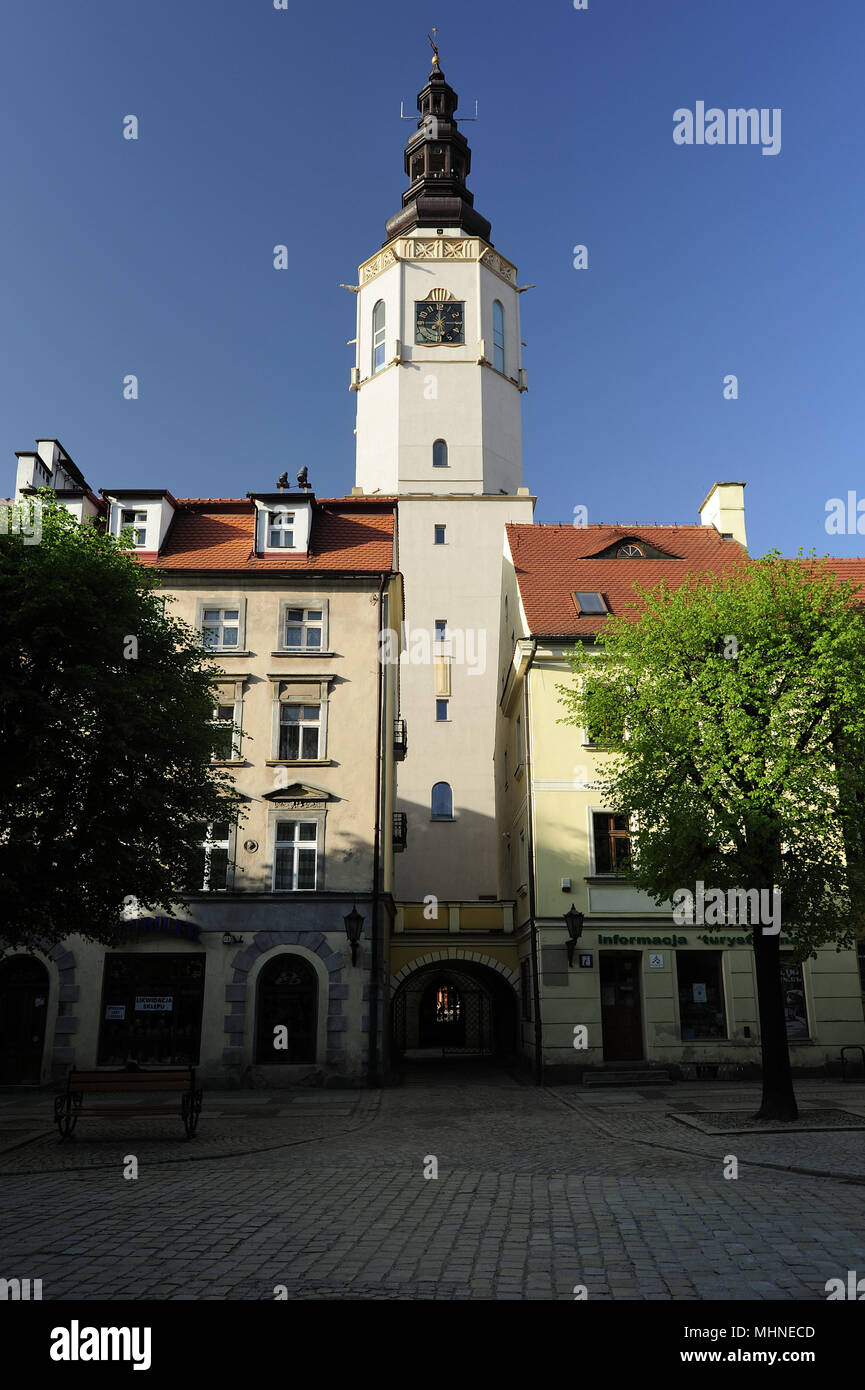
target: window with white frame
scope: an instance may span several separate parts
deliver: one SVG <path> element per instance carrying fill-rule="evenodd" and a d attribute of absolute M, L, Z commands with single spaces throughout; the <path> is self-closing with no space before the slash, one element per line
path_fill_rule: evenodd
<path fill-rule="evenodd" d="M 191 885 L 193 891 L 219 891 L 227 889 L 228 879 L 230 836 L 230 823 L 226 822 L 198 826 L 199 839 L 197 848 L 193 855 L 191 869 Z"/>
<path fill-rule="evenodd" d="M 385 348 L 386 314 L 385 304 L 383 300 L 378 300 L 373 309 L 373 358 L 372 369 L 374 374 L 383 368 L 385 364 Z"/>
<path fill-rule="evenodd" d="M 228 650 L 240 647 L 240 607 L 227 608 L 213 607 L 204 607 L 202 611 L 202 620 L 201 625 L 205 647 L 217 650 Z"/>
<path fill-rule="evenodd" d="M 320 757 L 321 709 L 320 704 L 286 703 L 280 705 L 279 750 L 279 759 L 293 761 L 316 760 Z"/>
<path fill-rule="evenodd" d="M 505 367 L 504 342 L 504 313 L 502 304 L 497 299 L 493 304 L 493 336 L 494 356 L 493 365 L 499 372 L 504 373 Z"/>
<path fill-rule="evenodd" d="M 306 891 L 315 889 L 317 874 L 317 822 L 290 820 L 276 822 L 276 835 L 274 859 L 274 891 Z"/>
<path fill-rule="evenodd" d="M 147 514 L 145 510 L 123 509 L 121 513 L 121 528 L 133 527 L 133 539 L 136 547 L 144 547 L 146 543 L 146 530 Z"/>
<path fill-rule="evenodd" d="M 267 548 L 294 548 L 295 512 L 280 509 L 271 511 L 268 519 L 267 532 Z"/>
<path fill-rule="evenodd" d="M 326 610 L 321 606 L 314 607 L 290 606 L 286 605 L 283 609 L 281 638 L 283 647 L 288 650 L 305 651 L 321 651 L 324 647 Z"/>
<path fill-rule="evenodd" d="M 214 733 L 213 750 L 212 757 L 213 761 L 229 761 L 235 759 L 238 755 L 237 742 L 235 726 L 235 707 L 233 703 L 225 702 L 217 704 L 214 708 L 213 717 L 211 722 Z"/>

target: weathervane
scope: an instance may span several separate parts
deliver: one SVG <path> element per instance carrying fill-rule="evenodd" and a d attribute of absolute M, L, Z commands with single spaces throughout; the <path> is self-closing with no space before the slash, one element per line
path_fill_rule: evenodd
<path fill-rule="evenodd" d="M 432 32 L 432 36 L 428 35 L 428 40 L 433 51 L 433 58 L 432 63 L 434 68 L 439 68 L 440 66 L 439 52 L 436 40 L 433 36 L 437 36 L 437 27 L 433 26 Z"/>

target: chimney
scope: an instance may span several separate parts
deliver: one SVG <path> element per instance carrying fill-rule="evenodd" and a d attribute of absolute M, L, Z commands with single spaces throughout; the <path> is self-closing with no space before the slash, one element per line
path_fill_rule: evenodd
<path fill-rule="evenodd" d="M 699 508 L 700 523 L 704 526 L 713 526 L 724 538 L 731 538 L 739 542 L 743 547 L 747 546 L 745 523 L 744 492 L 746 482 L 716 482 Z"/>

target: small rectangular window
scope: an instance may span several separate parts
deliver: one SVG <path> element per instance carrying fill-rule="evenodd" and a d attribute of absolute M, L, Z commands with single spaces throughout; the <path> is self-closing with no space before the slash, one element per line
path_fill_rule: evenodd
<path fill-rule="evenodd" d="M 436 722 L 445 722 L 449 720 L 449 701 L 446 699 L 436 699 Z"/>
<path fill-rule="evenodd" d="M 586 615 L 603 614 L 609 611 L 608 607 L 601 593 L 596 591 L 578 591 L 572 595 L 580 616 Z"/>
<path fill-rule="evenodd" d="M 314 890 L 316 885 L 317 827 L 316 822 L 279 821 L 276 827 L 276 839 L 274 859 L 274 891 Z"/>
<path fill-rule="evenodd" d="M 615 815 L 605 812 L 595 812 L 592 816 L 595 857 L 595 873 L 626 873 L 630 867 L 632 830 L 629 815 Z"/>
<path fill-rule="evenodd" d="M 212 755 L 213 761 L 227 761 L 235 758 L 234 704 L 218 704 L 214 710 L 212 725 L 214 732 L 214 749 Z"/>
<path fill-rule="evenodd" d="M 284 647 L 289 650 L 308 650 L 321 651 L 323 644 L 324 610 L 320 608 L 287 607 L 284 611 Z"/>
<path fill-rule="evenodd" d="M 228 822 L 198 826 L 199 845 L 197 851 L 193 854 L 191 866 L 191 881 L 192 891 L 218 891 L 226 889 L 228 878 L 230 827 Z"/>
<path fill-rule="evenodd" d="M 434 524 L 434 544 L 439 545 L 444 545 L 446 542 L 446 526 L 443 524 Z"/>
<path fill-rule="evenodd" d="M 268 548 L 294 548 L 294 513 L 276 511 L 271 513 L 268 528 Z"/>
<path fill-rule="evenodd" d="M 436 619 L 434 635 L 437 642 L 445 642 L 447 634 L 447 624 L 445 619 Z"/>
<path fill-rule="evenodd" d="M 319 758 L 321 705 L 308 705 L 296 703 L 284 703 L 280 708 L 279 759 L 290 761 L 316 760 Z"/>
<path fill-rule="evenodd" d="M 146 543 L 146 527 L 147 515 L 146 511 L 138 510 L 124 509 L 121 516 L 122 528 L 133 527 L 134 543 L 136 547 L 144 547 Z"/>
<path fill-rule="evenodd" d="M 202 629 L 205 646 L 220 650 L 239 648 L 240 610 L 236 608 L 204 608 L 202 618 Z"/>

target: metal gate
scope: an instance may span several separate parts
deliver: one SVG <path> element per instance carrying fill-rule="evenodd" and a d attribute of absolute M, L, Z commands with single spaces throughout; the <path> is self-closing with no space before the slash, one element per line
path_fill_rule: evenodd
<path fill-rule="evenodd" d="M 490 993 L 471 978 L 454 972 L 422 971 L 400 989 L 393 1001 L 393 1044 L 395 1052 L 401 1054 L 412 1048 L 431 1049 L 440 1047 L 442 1055 L 492 1055 L 495 1049 L 493 1002 Z M 440 1006 L 435 1008 L 435 996 L 446 992 L 448 997 L 448 1006 L 445 1016 Z"/>

